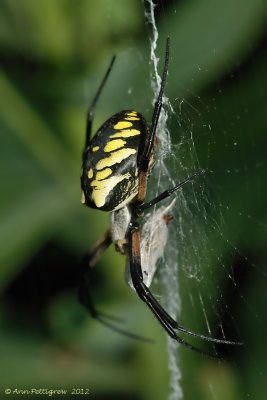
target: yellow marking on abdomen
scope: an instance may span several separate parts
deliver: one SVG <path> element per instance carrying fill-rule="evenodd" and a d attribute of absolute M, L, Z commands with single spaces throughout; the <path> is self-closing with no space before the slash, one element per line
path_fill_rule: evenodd
<path fill-rule="evenodd" d="M 136 117 L 127 117 L 124 119 L 129 120 L 140 120 L 140 118 Z"/>
<path fill-rule="evenodd" d="M 109 142 L 108 142 L 104 148 L 104 152 L 110 152 L 118 149 L 122 147 L 126 144 L 126 143 L 127 142 L 121 139 L 116 139 L 118 140 L 113 140 Z"/>
<path fill-rule="evenodd" d="M 95 152 L 99 150 L 99 146 L 96 146 L 92 148 L 92 151 Z"/>
<path fill-rule="evenodd" d="M 127 116 L 132 117 L 130 116 L 136 117 L 137 116 L 137 112 L 135 111 L 130 111 L 132 112 L 129 112 L 128 111 Z"/>
<path fill-rule="evenodd" d="M 123 160 L 127 158 L 131 155 L 136 153 L 136 149 L 128 148 L 124 148 L 126 149 L 122 149 L 110 154 L 110 156 L 101 160 L 96 164 L 96 168 L 97 170 L 101 170 L 106 167 L 109 167 L 115 164 L 119 163 Z"/>
<path fill-rule="evenodd" d="M 118 123 L 114 125 L 114 129 L 121 129 L 128 128 L 132 126 L 132 123 L 127 121 L 119 121 Z"/>
<path fill-rule="evenodd" d="M 110 175 L 112 174 L 112 170 L 109 168 L 107 168 L 101 171 L 96 173 L 96 181 L 98 181 L 102 180 L 106 178 Z M 95 182 L 94 180 L 91 184 L 92 187 L 93 182 Z"/>
<path fill-rule="evenodd" d="M 90 169 L 88 170 L 88 174 L 87 174 L 89 179 L 91 179 L 93 176 L 93 171 L 94 170 Z"/>
<path fill-rule="evenodd" d="M 84 192 L 82 192 L 81 199 L 81 203 L 84 204 L 85 204 L 85 196 Z"/>
<path fill-rule="evenodd" d="M 101 207 L 105 204 L 106 198 L 108 195 L 118 183 L 125 179 L 129 179 L 131 174 L 127 173 L 126 174 L 119 176 L 113 176 L 107 179 L 100 181 L 94 180 L 91 184 L 94 188 L 93 192 L 92 193 L 92 198 L 96 206 L 97 207 Z"/>
<path fill-rule="evenodd" d="M 116 138 L 121 137 L 125 138 L 133 136 L 140 135 L 140 131 L 136 129 L 126 129 L 124 130 L 119 132 L 111 135 L 110 138 Z"/>

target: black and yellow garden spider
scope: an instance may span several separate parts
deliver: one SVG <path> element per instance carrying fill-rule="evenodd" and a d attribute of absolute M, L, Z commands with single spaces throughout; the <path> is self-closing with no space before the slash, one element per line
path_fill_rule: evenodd
<path fill-rule="evenodd" d="M 147 186 L 147 181 L 152 169 L 154 156 L 157 144 L 156 132 L 162 105 L 163 94 L 167 76 L 169 59 L 169 37 L 166 42 L 165 63 L 159 93 L 154 108 L 151 126 L 148 126 L 147 122 L 141 114 L 132 110 L 118 112 L 105 122 L 91 139 L 91 131 L 95 107 L 112 68 L 115 58 L 113 57 L 106 73 L 88 110 L 85 145 L 83 153 L 83 159 L 81 179 L 82 195 L 82 203 L 92 208 L 111 212 L 111 227 L 86 256 L 83 262 L 82 282 L 80 288 L 80 300 L 94 318 L 109 326 L 115 328 L 109 321 L 109 316 L 99 312 L 95 309 L 90 292 L 90 270 L 104 250 L 113 242 L 120 253 L 128 257 L 131 283 L 141 300 L 145 302 L 155 316 L 171 338 L 183 345 L 195 351 L 206 354 L 177 335 L 177 331 L 203 339 L 207 341 L 231 345 L 239 343 L 217 339 L 193 332 L 179 325 L 165 310 L 154 297 L 145 282 L 144 271 L 142 264 L 140 249 L 142 230 L 140 221 L 146 210 L 168 197 L 188 182 L 192 181 L 204 171 L 198 171 L 194 174 L 175 186 L 165 191 L 150 201 L 145 202 Z M 126 333 L 121 329 L 117 327 L 114 329 Z M 170 219 L 166 216 L 166 225 Z"/>

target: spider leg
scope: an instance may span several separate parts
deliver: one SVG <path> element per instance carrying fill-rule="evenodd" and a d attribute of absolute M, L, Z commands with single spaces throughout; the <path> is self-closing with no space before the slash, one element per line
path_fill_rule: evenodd
<path fill-rule="evenodd" d="M 160 90 L 154 108 L 152 119 L 151 129 L 147 131 L 148 136 L 146 139 L 145 147 L 143 152 L 140 158 L 139 165 L 139 186 L 137 202 L 142 203 L 145 197 L 146 191 L 146 183 L 149 166 L 151 155 L 153 149 L 158 122 L 162 106 L 162 101 L 164 89 L 166 81 L 169 62 L 169 57 L 170 41 L 169 36 L 166 41 L 165 61 L 164 66 L 162 77 Z"/>
<path fill-rule="evenodd" d="M 95 107 L 103 89 L 106 82 L 110 73 L 115 60 L 116 56 L 113 56 L 110 63 L 108 68 L 100 85 L 96 93 L 90 106 L 89 107 L 87 114 L 86 136 L 85 145 L 85 150 L 88 145 L 90 141 L 91 136 L 91 132 L 94 114 Z"/>
<path fill-rule="evenodd" d="M 156 197 L 148 202 L 141 204 L 138 208 L 138 212 L 142 212 L 142 211 L 151 207 L 166 198 L 170 196 L 176 191 L 183 187 L 186 183 L 194 181 L 198 176 L 202 175 L 205 171 L 201 169 L 192 175 L 183 181 L 179 183 L 175 186 L 171 188 L 166 190 Z"/>
<path fill-rule="evenodd" d="M 82 261 L 81 266 L 81 277 L 79 291 L 79 298 L 82 305 L 86 308 L 93 318 L 97 320 L 104 325 L 115 331 L 133 339 L 147 342 L 151 343 L 153 340 L 146 338 L 142 336 L 136 335 L 121 328 L 113 324 L 110 320 L 121 322 L 123 319 L 98 311 L 95 307 L 91 294 L 92 293 L 91 286 L 91 273 L 96 262 L 101 255 L 109 246 L 112 242 L 111 232 L 109 229 L 105 234 L 85 256 Z"/>
<path fill-rule="evenodd" d="M 233 345 L 241 346 L 244 344 L 241 342 L 231 341 L 229 340 L 219 339 L 204 335 L 188 330 L 188 329 L 181 326 L 176 323 L 177 324 L 177 328 L 176 329 L 178 330 L 194 337 L 197 337 L 203 340 L 211 342 L 220 344 Z"/>
<path fill-rule="evenodd" d="M 201 338 L 201 339 L 217 343 L 237 345 L 240 345 L 241 343 L 211 338 L 211 337 L 195 333 L 180 326 L 164 309 L 157 301 L 152 294 L 149 289 L 144 283 L 142 273 L 140 253 L 140 232 L 137 222 L 134 227 L 133 225 L 129 231 L 129 249 L 130 269 L 132 281 L 136 291 L 141 300 L 145 302 L 150 309 L 171 338 L 172 338 L 184 346 L 204 355 L 217 359 L 222 359 L 219 356 L 210 354 L 199 349 L 178 336 L 176 332 L 178 330 L 193 336 Z"/>
<path fill-rule="evenodd" d="M 95 245 L 83 258 L 81 264 L 81 275 L 79 291 L 79 295 L 80 301 L 90 313 L 92 317 L 97 319 L 100 314 L 95 308 L 94 303 L 92 299 L 91 292 L 91 280 L 92 270 L 94 266 L 98 259 L 101 255 L 109 246 L 112 242 L 111 232 L 109 229 L 105 234 Z"/>

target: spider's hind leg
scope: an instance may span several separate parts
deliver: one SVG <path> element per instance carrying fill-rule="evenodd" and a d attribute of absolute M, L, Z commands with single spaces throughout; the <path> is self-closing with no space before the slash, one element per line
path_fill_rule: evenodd
<path fill-rule="evenodd" d="M 151 124 L 151 128 L 147 130 L 147 132 L 144 149 L 139 160 L 139 179 L 137 201 L 138 204 L 142 204 L 144 200 L 146 195 L 147 181 L 150 166 L 149 166 L 155 144 L 156 136 L 156 132 L 162 106 L 163 96 L 165 86 L 166 82 L 169 63 L 170 40 L 168 36 L 166 42 L 165 59 L 160 88 L 157 99 L 155 103 Z"/>
<path fill-rule="evenodd" d="M 87 115 L 86 136 L 85 144 L 85 148 L 87 147 L 90 141 L 91 137 L 91 133 L 93 120 L 95 107 L 101 94 L 109 75 L 111 71 L 116 57 L 114 56 L 113 56 L 110 63 L 108 68 L 99 87 L 91 104 L 88 109 Z"/>

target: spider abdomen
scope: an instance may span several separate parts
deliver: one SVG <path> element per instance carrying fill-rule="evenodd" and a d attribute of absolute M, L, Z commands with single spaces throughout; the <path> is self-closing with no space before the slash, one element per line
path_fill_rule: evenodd
<path fill-rule="evenodd" d="M 138 161 L 144 148 L 147 129 L 147 125 L 143 116 L 135 111 L 123 111 L 116 114 L 109 119 L 101 126 L 84 151 L 81 181 L 81 184 L 84 195 L 84 202 L 87 206 L 107 211 L 117 210 L 129 203 L 137 194 L 138 190 Z"/>

